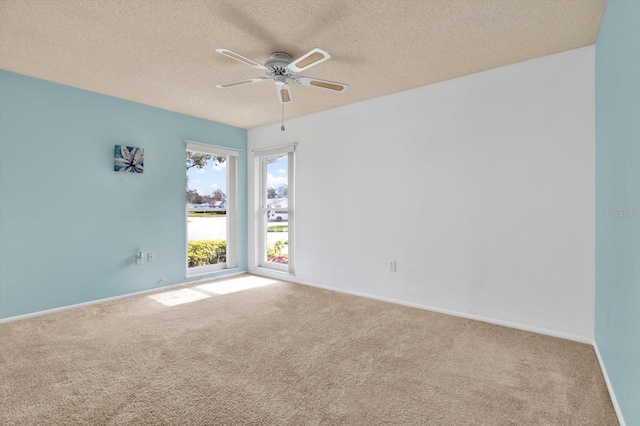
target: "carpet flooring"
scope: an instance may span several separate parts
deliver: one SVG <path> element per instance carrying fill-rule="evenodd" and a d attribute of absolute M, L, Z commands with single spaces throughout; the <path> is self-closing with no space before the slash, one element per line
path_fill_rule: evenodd
<path fill-rule="evenodd" d="M 239 277 L 104 303 L 0 325 L 0 425 L 599 425 L 618 425 L 593 348 L 585 344 L 315 288 L 250 276 Z"/>

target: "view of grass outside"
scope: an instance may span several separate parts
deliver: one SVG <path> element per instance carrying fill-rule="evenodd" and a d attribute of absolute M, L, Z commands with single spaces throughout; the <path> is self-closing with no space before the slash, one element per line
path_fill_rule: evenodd
<path fill-rule="evenodd" d="M 211 218 L 215 217 L 218 218 L 222 217 L 226 217 L 226 215 L 227 214 L 211 212 L 213 213 L 204 213 L 190 212 L 191 211 L 187 212 L 187 217 L 198 217 Z"/>
<path fill-rule="evenodd" d="M 187 240 L 187 259 L 189 268 L 209 265 L 226 262 L 227 229 L 226 222 L 226 186 L 227 182 L 226 163 L 226 157 L 222 157 L 187 151 L 186 164 Z"/>

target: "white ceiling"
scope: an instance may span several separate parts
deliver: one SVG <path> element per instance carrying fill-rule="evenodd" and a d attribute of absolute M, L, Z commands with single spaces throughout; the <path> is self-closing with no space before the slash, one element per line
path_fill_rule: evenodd
<path fill-rule="evenodd" d="M 588 45 L 595 43 L 607 0 L 300 0 L 285 2 L 258 0 L 0 0 L 0 68 L 63 84 L 245 128 L 280 121 L 281 109 L 273 83 L 269 81 L 226 89 L 216 89 L 215 84 L 264 74 L 259 71 L 216 53 L 214 48 L 225 47 L 262 63 L 275 51 L 285 51 L 295 58 L 315 47 L 326 49 L 333 58 L 302 73 L 308 76 L 350 84 L 348 93 L 340 94 L 293 84 L 293 104 L 286 106 L 286 117 L 290 118 Z"/>

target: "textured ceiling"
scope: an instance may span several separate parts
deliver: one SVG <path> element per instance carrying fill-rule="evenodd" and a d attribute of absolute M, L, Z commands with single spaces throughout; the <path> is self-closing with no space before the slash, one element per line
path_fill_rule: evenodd
<path fill-rule="evenodd" d="M 263 75 L 260 71 L 216 53 L 214 48 L 225 47 L 264 64 L 272 52 L 285 51 L 295 58 L 315 47 L 326 49 L 333 58 L 302 73 L 311 77 L 349 83 L 349 91 L 343 95 L 292 83 L 293 103 L 286 107 L 285 116 L 290 118 L 588 45 L 595 43 L 607 0 L 299 0 L 288 2 L 249 0 L 0 0 L 0 68 L 137 102 L 245 128 L 249 128 L 280 121 L 281 109 L 273 82 L 267 81 L 223 90 L 215 87 L 217 83 Z"/>

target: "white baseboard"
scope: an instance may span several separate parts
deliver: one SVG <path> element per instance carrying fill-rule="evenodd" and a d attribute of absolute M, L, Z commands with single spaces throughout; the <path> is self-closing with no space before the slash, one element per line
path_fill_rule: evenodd
<path fill-rule="evenodd" d="M 565 339 L 587 344 L 593 344 L 593 339 L 579 335 L 513 322 L 477 315 L 426 305 L 409 302 L 397 299 L 390 298 L 338 288 L 322 285 L 302 280 L 293 275 L 275 271 L 271 271 L 265 268 L 250 268 L 249 273 L 257 275 L 294 283 L 338 292 L 401 305 L 454 316 L 465 318 L 512 328 Z"/>
<path fill-rule="evenodd" d="M 108 302 L 131 297 L 152 293 L 178 287 L 190 285 L 227 278 L 247 273 L 248 272 L 243 270 L 227 274 L 183 282 L 136 292 L 105 298 L 90 301 L 36 312 L 0 319 L 0 324 L 45 315 L 56 313 L 87 306 Z"/>
<path fill-rule="evenodd" d="M 603 360 L 600 354 L 597 343 L 594 340 L 593 345 L 605 382 L 615 411 L 620 426 L 627 426 L 625 421 L 616 397 L 612 386 Z"/>

